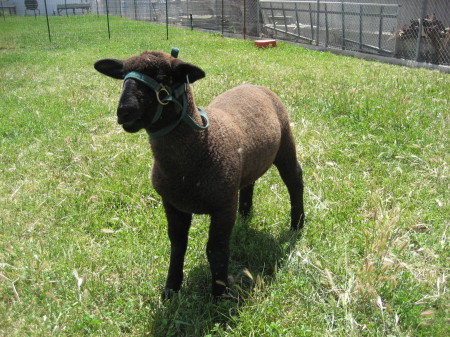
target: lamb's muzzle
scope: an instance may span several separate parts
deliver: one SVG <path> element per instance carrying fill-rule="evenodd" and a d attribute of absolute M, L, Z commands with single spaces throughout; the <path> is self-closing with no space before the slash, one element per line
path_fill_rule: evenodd
<path fill-rule="evenodd" d="M 168 223 L 171 247 L 170 265 L 166 283 L 166 292 L 180 290 L 183 277 L 183 266 L 192 214 L 209 214 L 211 218 L 207 248 L 207 255 L 212 275 L 212 292 L 216 297 L 225 294 L 228 273 L 229 241 L 237 210 L 244 216 L 251 215 L 254 182 L 274 163 L 288 189 L 291 203 L 291 229 L 302 229 L 304 221 L 302 170 L 296 158 L 296 149 L 286 110 L 277 96 L 264 87 L 247 85 L 232 89 L 216 97 L 210 105 L 202 110 L 197 108 L 188 81 L 192 83 L 204 77 L 205 73 L 198 67 L 161 52 L 145 52 L 124 61 L 108 59 L 98 61 L 94 66 L 99 72 L 117 79 L 125 79 L 118 109 L 118 121 L 128 133 L 144 129 L 150 134 L 150 142 L 154 157 L 152 180 L 155 190 L 161 195 Z M 153 85 L 147 85 L 142 79 L 151 78 Z M 153 136 L 162 130 L 167 130 L 157 138 Z"/>

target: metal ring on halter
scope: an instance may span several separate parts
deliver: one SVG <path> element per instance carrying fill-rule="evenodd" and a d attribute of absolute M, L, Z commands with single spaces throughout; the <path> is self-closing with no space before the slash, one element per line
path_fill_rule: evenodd
<path fill-rule="evenodd" d="M 165 105 L 169 104 L 171 102 L 167 101 L 163 102 L 160 98 L 159 96 L 161 92 L 165 92 L 166 96 L 166 97 L 170 96 L 170 94 L 168 90 L 164 87 L 163 87 L 158 91 L 156 93 L 156 97 L 159 104 L 164 106 Z"/>

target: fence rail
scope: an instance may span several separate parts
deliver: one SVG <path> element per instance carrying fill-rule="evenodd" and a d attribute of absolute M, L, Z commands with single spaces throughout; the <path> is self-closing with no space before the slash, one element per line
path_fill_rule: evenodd
<path fill-rule="evenodd" d="M 139 32 L 133 24 L 120 21 L 120 29 L 109 22 L 111 17 L 119 17 L 137 21 L 158 23 L 166 26 L 166 34 L 168 39 L 169 26 L 179 26 L 195 29 L 203 29 L 226 33 L 240 34 L 244 37 L 267 37 L 297 41 L 327 48 L 335 48 L 394 57 L 443 65 L 450 65 L 450 0 L 373 0 L 367 2 L 347 0 L 343 1 L 330 1 L 312 0 L 308 1 L 270 0 L 25 0 L 0 0 L 0 11 L 4 21 L 15 15 L 43 15 L 47 16 L 48 38 L 67 31 L 62 22 L 55 19 L 76 15 L 92 15 L 95 28 L 104 15 L 109 23 L 103 26 L 109 38 L 115 38 L 120 32 L 127 32 L 127 23 L 131 28 L 127 38 L 149 34 L 147 28 Z M 28 32 L 23 34 L 36 34 L 43 31 L 37 28 L 36 32 Z M 115 32 L 111 36 L 111 29 Z"/>
<path fill-rule="evenodd" d="M 263 17 L 263 28 L 270 34 L 284 34 L 291 38 L 297 38 L 312 44 L 339 47 L 343 49 L 351 49 L 363 52 L 377 52 L 381 54 L 392 55 L 394 51 L 394 46 L 385 46 L 391 33 L 385 31 L 385 26 L 390 24 L 395 25 L 397 21 L 399 6 L 390 4 L 378 4 L 320 1 L 266 1 L 262 0 L 259 7 Z"/>

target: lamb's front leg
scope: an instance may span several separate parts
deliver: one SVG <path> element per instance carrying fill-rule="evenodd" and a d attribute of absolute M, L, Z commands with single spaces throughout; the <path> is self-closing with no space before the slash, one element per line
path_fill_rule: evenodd
<path fill-rule="evenodd" d="M 171 291 L 178 291 L 181 287 L 183 276 L 183 271 L 184 259 L 188 241 L 188 232 L 191 224 L 192 214 L 183 213 L 164 201 L 164 206 L 168 223 L 168 233 L 171 244 L 170 264 L 167 277 L 164 296 L 169 297 Z"/>
<path fill-rule="evenodd" d="M 211 215 L 211 223 L 209 231 L 209 237 L 207 245 L 207 255 L 210 266 L 212 277 L 212 292 L 213 296 L 218 297 L 225 294 L 228 275 L 229 251 L 229 243 L 233 226 L 236 218 L 237 202 L 237 194 L 233 203 L 225 208 L 212 214 Z"/>

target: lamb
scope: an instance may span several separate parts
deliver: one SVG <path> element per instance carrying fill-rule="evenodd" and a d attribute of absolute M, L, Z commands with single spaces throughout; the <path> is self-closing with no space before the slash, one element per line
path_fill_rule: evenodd
<path fill-rule="evenodd" d="M 278 97 L 265 87 L 250 85 L 239 86 L 229 90 L 215 98 L 210 105 L 203 110 L 196 107 L 189 84 L 205 77 L 205 72 L 197 66 L 183 61 L 172 55 L 157 51 L 147 51 L 126 60 L 108 59 L 99 60 L 94 66 L 97 71 L 112 78 L 124 80 L 122 92 L 117 110 L 118 122 L 125 131 L 132 133 L 145 129 L 148 134 L 154 158 L 152 181 L 154 188 L 161 197 L 168 224 L 168 233 L 171 245 L 170 262 L 165 287 L 166 296 L 181 288 L 183 276 L 183 266 L 192 214 L 209 214 L 211 220 L 206 251 L 212 277 L 212 293 L 216 298 L 227 294 L 229 242 L 237 211 L 243 216 L 249 216 L 252 206 L 254 184 L 274 163 L 289 191 L 291 207 L 291 229 L 296 230 L 303 228 L 304 220 L 302 169 L 296 158 L 296 148 L 286 109 Z"/>

